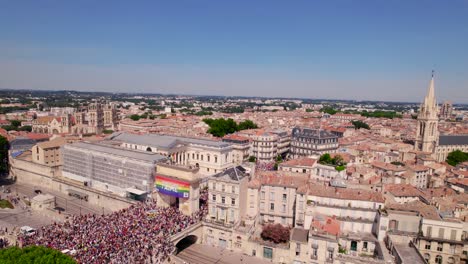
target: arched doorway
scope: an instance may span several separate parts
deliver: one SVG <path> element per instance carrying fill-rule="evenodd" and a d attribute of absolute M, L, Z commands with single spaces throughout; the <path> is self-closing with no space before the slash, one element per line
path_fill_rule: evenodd
<path fill-rule="evenodd" d="M 152 152 L 152 151 L 151 147 L 147 147 L 146 151 L 151 152 Z"/>
<path fill-rule="evenodd" d="M 178 242 L 175 247 L 176 247 L 176 251 L 175 253 L 176 255 L 185 249 L 196 243 L 198 239 L 198 237 L 194 235 L 189 235 Z"/>
<path fill-rule="evenodd" d="M 350 247 L 351 251 L 357 251 L 357 241 L 351 241 L 351 246 Z"/>

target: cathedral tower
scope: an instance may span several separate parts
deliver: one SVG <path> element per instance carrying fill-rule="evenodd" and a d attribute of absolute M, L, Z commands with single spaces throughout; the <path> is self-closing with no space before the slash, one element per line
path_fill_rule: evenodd
<path fill-rule="evenodd" d="M 437 105 L 435 97 L 434 84 L 434 73 L 433 71 L 427 94 L 422 104 L 421 104 L 417 120 L 417 127 L 415 145 L 415 150 L 427 152 L 434 153 L 435 149 L 438 144 L 439 135 L 438 130 L 438 124 Z"/>

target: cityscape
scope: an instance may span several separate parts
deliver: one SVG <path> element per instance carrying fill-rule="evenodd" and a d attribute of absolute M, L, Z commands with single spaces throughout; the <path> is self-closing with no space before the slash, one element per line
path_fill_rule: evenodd
<path fill-rule="evenodd" d="M 237 263 L 350 264 L 468 264 L 468 98 L 466 52 L 466 2 L 447 7 L 432 2 L 423 8 L 418 4 L 385 3 L 402 21 L 395 21 L 370 1 L 361 9 L 342 2 L 338 11 L 334 5 L 303 3 L 259 4 L 202 2 L 183 6 L 147 2 L 137 7 L 119 3 L 111 8 L 97 3 L 93 12 L 73 4 L 45 2 L 43 6 L 9 3 L 6 18 L 15 20 L 0 41 L 0 85 L 0 263 L 233 264 Z M 317 44 L 311 46 L 293 43 L 312 40 L 301 33 L 316 19 L 324 19 L 333 12 L 343 15 L 340 25 L 350 23 L 362 28 L 349 41 L 332 52 Z M 405 27 L 422 34 L 406 40 L 395 39 L 394 49 L 401 49 L 401 59 L 390 55 L 378 62 L 370 59 L 377 47 L 360 47 L 356 38 L 370 36 L 377 26 L 369 22 L 374 19 L 384 29 L 389 21 L 405 35 Z M 327 52 L 329 58 L 316 66 L 294 60 L 296 55 L 307 60 L 309 49 Z M 411 64 L 412 54 L 419 50 L 440 52 L 429 59 Z M 409 18 L 413 15 L 431 23 L 442 23 L 436 34 Z M 232 29 L 233 36 L 250 35 L 242 45 L 220 39 L 231 37 L 224 30 Z M 280 37 L 268 47 L 259 44 L 277 33 L 292 38 L 285 44 Z M 421 47 L 426 39 L 453 34 L 457 37 Z M 135 37 L 133 52 L 128 52 L 128 38 L 118 39 L 116 33 Z M 370 53 L 360 63 L 354 61 L 354 52 Z M 336 39 L 319 28 L 316 33 L 322 38 Z M 324 68 L 314 70 L 306 81 L 302 73 L 317 66 Z M 376 84 L 388 65 L 391 73 Z M 347 59 L 357 64 L 346 73 Z M 421 15 L 421 10 L 434 15 L 434 21 Z M 375 14 L 357 15 L 371 10 L 382 15 L 379 20 Z M 178 34 L 186 36 L 187 43 L 179 42 Z M 209 31 L 220 38 L 207 40 Z M 332 68 L 327 61 L 344 63 Z M 340 57 L 341 51 L 349 51 L 349 57 Z M 95 37 L 83 42 L 86 33 Z M 42 35 L 44 28 L 55 33 Z M 324 28 L 338 29 L 331 23 Z M 288 71 L 304 67 L 293 74 Z M 259 26 L 265 31 L 253 32 Z"/>

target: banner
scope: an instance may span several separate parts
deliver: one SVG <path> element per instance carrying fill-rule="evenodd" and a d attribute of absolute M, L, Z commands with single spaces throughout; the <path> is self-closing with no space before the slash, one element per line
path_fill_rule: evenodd
<path fill-rule="evenodd" d="M 155 182 L 155 186 L 156 188 L 160 193 L 180 198 L 189 198 L 190 183 L 161 176 L 156 176 Z"/>

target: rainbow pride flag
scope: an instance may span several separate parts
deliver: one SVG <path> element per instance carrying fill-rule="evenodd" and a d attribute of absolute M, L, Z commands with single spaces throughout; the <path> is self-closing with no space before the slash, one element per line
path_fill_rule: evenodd
<path fill-rule="evenodd" d="M 160 193 L 180 198 L 189 198 L 190 187 L 190 183 L 170 178 L 157 175 L 155 179 L 155 187 Z"/>

